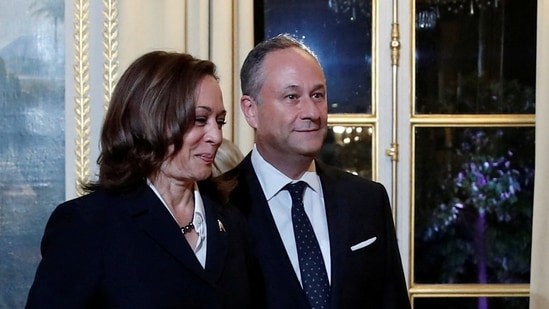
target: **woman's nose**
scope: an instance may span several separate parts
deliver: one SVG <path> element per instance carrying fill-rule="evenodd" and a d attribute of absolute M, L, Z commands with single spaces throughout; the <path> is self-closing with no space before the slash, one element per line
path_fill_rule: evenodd
<path fill-rule="evenodd" d="M 211 126 L 208 130 L 206 138 L 207 141 L 217 145 L 220 145 L 222 141 L 223 138 L 222 129 L 215 125 L 216 126 Z"/>

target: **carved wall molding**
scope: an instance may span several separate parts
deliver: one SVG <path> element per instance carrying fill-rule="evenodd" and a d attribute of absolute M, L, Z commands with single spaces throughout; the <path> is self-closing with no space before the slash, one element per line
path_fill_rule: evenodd
<path fill-rule="evenodd" d="M 75 143 L 75 162 L 76 184 L 76 191 L 79 196 L 82 192 L 81 185 L 89 180 L 90 170 L 90 121 L 90 91 L 89 60 L 89 0 L 79 0 L 75 1 L 74 28 L 74 79 L 75 95 L 74 99 L 75 125 L 76 134 Z"/>
<path fill-rule="evenodd" d="M 73 43 L 72 47 L 74 56 L 73 62 L 74 104 L 74 155 L 75 191 L 77 196 L 83 195 L 82 185 L 88 183 L 91 178 L 92 165 L 90 145 L 95 144 L 93 130 L 98 129 L 103 120 L 102 116 L 107 110 L 109 101 L 117 81 L 119 64 L 118 27 L 118 0 L 103 0 L 101 6 L 92 7 L 89 0 L 74 0 Z M 102 95 L 98 92 L 99 84 L 96 80 L 97 88 L 93 84 L 94 73 L 102 75 Z M 101 41 L 101 52 L 90 52 L 90 43 Z M 99 106 L 102 101 L 103 105 L 101 112 L 92 113 L 92 105 Z M 93 18 L 95 11 L 101 10 L 101 19 Z M 99 69 L 99 62 L 102 67 L 102 71 L 93 70 L 92 65 Z M 93 32 L 89 30 L 93 28 L 101 30 Z"/>

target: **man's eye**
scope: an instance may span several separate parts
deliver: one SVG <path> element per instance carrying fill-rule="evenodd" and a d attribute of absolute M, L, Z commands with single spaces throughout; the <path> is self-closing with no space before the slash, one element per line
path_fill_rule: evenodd
<path fill-rule="evenodd" d="M 324 96 L 324 93 L 322 93 L 318 92 L 320 93 L 315 93 L 314 92 L 313 97 L 319 99 L 324 98 L 325 94 Z"/>
<path fill-rule="evenodd" d="M 293 94 L 289 94 L 288 96 L 287 94 L 287 98 L 291 100 L 293 100 L 297 99 L 297 95 Z"/>

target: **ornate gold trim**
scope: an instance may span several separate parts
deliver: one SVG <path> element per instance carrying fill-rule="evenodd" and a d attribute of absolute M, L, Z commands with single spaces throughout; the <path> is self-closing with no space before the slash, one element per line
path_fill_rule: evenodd
<path fill-rule="evenodd" d="M 395 66 L 399 66 L 400 54 L 400 37 L 399 24 L 395 21 L 396 22 L 392 24 L 391 35 L 391 40 L 390 44 L 391 52 L 391 57 L 392 65 Z"/>
<path fill-rule="evenodd" d="M 75 155 L 76 191 L 77 195 L 82 195 L 83 191 L 81 185 L 88 182 L 90 171 L 90 162 L 89 158 L 90 154 L 90 125 L 89 64 L 88 45 L 89 37 L 88 33 L 89 23 L 89 0 L 77 0 L 75 4 L 74 42 L 75 54 L 74 74 L 75 82 L 75 117 L 76 123 Z"/>
<path fill-rule="evenodd" d="M 104 108 L 105 112 L 108 108 L 109 102 L 116 83 L 119 64 L 118 57 L 118 0 L 103 0 L 104 11 L 103 13 L 104 17 L 103 28 L 103 44 L 104 50 L 103 55 L 105 59 L 103 67 L 104 71 L 103 75 L 105 95 L 104 96 Z"/>
<path fill-rule="evenodd" d="M 530 293 L 528 284 L 420 284 L 416 285 L 413 285 L 409 290 L 413 297 L 481 297 L 528 297 Z"/>
<path fill-rule="evenodd" d="M 423 115 L 416 114 L 411 120 L 411 125 L 438 126 L 442 125 L 451 126 L 512 126 L 516 127 L 521 126 L 535 126 L 535 115 L 531 114 L 505 114 L 483 115 L 471 115 L 463 114 L 459 115 L 453 114 Z"/>
<path fill-rule="evenodd" d="M 392 79 L 392 124 L 391 143 L 390 148 L 385 150 L 385 154 L 391 158 L 391 180 L 392 184 L 391 197 L 391 202 L 393 213 L 393 220 L 397 225 L 398 195 L 397 191 L 398 187 L 398 164 L 399 158 L 398 127 L 398 73 L 400 54 L 400 33 L 398 19 L 398 0 L 393 0 L 393 5 L 392 9 L 393 17 L 393 21 L 391 27 L 391 39 L 390 43 L 391 53 Z"/>

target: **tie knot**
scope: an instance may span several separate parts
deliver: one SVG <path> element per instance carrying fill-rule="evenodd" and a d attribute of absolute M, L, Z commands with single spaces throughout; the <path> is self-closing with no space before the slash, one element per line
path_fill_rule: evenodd
<path fill-rule="evenodd" d="M 301 201 L 303 197 L 303 193 L 306 187 L 307 187 L 307 183 L 303 181 L 299 181 L 295 183 L 290 183 L 284 186 L 284 189 L 289 191 L 290 195 L 291 195 L 292 201 Z"/>

